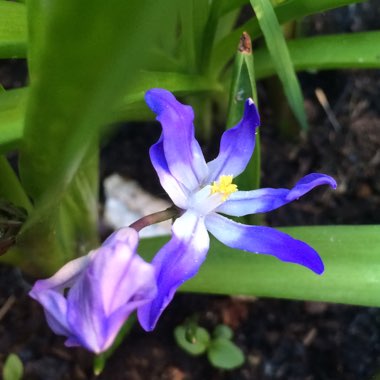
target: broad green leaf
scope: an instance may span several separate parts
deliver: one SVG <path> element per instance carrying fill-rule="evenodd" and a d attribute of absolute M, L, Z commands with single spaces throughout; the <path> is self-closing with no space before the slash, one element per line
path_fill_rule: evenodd
<path fill-rule="evenodd" d="M 263 32 L 268 50 L 271 56 L 275 66 L 277 75 L 278 75 L 283 85 L 284 91 L 287 97 L 289 104 L 300 124 L 305 129 L 307 129 L 307 119 L 303 103 L 303 96 L 301 90 L 289 53 L 287 46 L 280 24 L 279 24 L 272 6 L 270 0 L 251 0 L 251 4 L 254 10 L 261 28 Z"/>
<path fill-rule="evenodd" d="M 59 237 L 60 245 L 64 254 L 62 261 L 66 262 L 74 257 L 87 254 L 91 249 L 99 244 L 97 233 L 98 217 L 99 156 L 99 149 L 97 144 L 93 144 L 91 148 L 87 153 L 78 170 L 73 180 L 65 193 L 58 210 L 57 237 Z"/>
<path fill-rule="evenodd" d="M 292 62 L 297 71 L 311 69 L 321 70 L 328 69 L 355 68 L 380 68 L 380 32 L 377 31 L 373 32 L 369 32 L 346 34 L 313 37 L 291 40 L 287 43 Z M 269 53 L 266 49 L 261 49 L 255 52 L 256 73 L 258 78 L 264 78 L 269 76 L 275 74 L 275 67 Z"/>
<path fill-rule="evenodd" d="M 0 58 L 25 58 L 26 54 L 27 38 L 26 15 L 26 10 L 25 5 L 9 1 L 0 1 Z"/>
<path fill-rule="evenodd" d="M 87 254 L 89 250 L 98 245 L 97 226 L 98 188 L 99 178 L 98 159 L 99 153 L 97 144 L 93 144 L 91 148 L 87 153 L 76 174 L 59 203 L 56 207 L 51 201 L 38 209 L 39 213 L 33 210 L 31 214 L 38 227 L 25 223 L 22 230 L 17 236 L 15 246 L 4 255 L 0 257 L 1 261 L 14 265 L 36 277 L 46 276 L 50 275 L 65 263 L 77 256 Z"/>
<path fill-rule="evenodd" d="M 123 118 L 131 119 L 128 114 L 128 110 L 134 107 L 136 103 L 141 103 L 141 108 L 145 108 L 145 114 L 152 118 L 152 114 L 145 105 L 144 99 L 144 95 L 147 90 L 151 88 L 164 88 L 174 93 L 175 95 L 180 96 L 195 94 L 222 92 L 223 88 L 221 84 L 216 81 L 200 75 L 185 74 L 173 72 L 164 72 L 144 71 L 138 74 L 138 79 L 137 79 L 127 95 L 123 96 L 122 102 L 116 106 L 115 114 L 111 118 L 115 120 L 120 120 Z M 142 118 L 137 116 L 133 120 L 143 120 L 147 117 Z"/>
<path fill-rule="evenodd" d="M 177 343 L 181 348 L 190 354 L 195 356 L 200 355 L 205 352 L 209 344 L 210 340 L 210 336 L 207 330 L 201 327 L 197 326 L 195 329 L 194 338 L 193 342 L 189 342 L 186 336 L 186 326 L 177 326 L 174 331 L 174 336 Z"/>
<path fill-rule="evenodd" d="M 23 364 L 18 356 L 14 354 L 10 354 L 5 361 L 3 369 L 3 380 L 21 380 L 23 375 Z"/>
<path fill-rule="evenodd" d="M 30 194 L 35 200 L 40 199 L 52 184 L 61 192 L 70 182 L 86 152 L 87 148 L 107 119 L 113 104 L 131 87 L 138 71 L 149 58 L 148 51 L 150 38 L 161 21 L 162 10 L 153 0 L 121 2 L 117 0 L 107 1 L 95 0 L 90 3 L 68 0 L 64 2 L 56 1 L 48 4 L 41 0 L 30 0 L 28 4 L 31 26 L 31 34 L 29 64 L 31 75 L 31 84 L 24 131 L 25 143 L 21 152 L 20 172 L 23 182 Z"/>
<path fill-rule="evenodd" d="M 25 109 L 27 91 L 24 89 L 19 89 L 15 90 L 10 90 L 0 93 L 0 154 L 16 148 L 20 143 L 23 133 L 23 129 Z"/>
<path fill-rule="evenodd" d="M 181 40 L 183 48 L 183 53 L 186 63 L 187 71 L 191 73 L 195 73 L 196 71 L 197 56 L 198 50 L 197 52 L 195 44 L 194 15 L 194 0 L 190 0 L 182 3 L 180 10 L 181 30 Z"/>
<path fill-rule="evenodd" d="M 210 362 L 214 367 L 222 369 L 231 370 L 240 367 L 244 362 L 244 355 L 240 348 L 228 339 L 222 338 L 217 338 L 212 340 L 210 346 L 208 350 L 208 358 Z"/>
<path fill-rule="evenodd" d="M 182 96 L 192 94 L 213 93 L 222 92 L 223 88 L 221 84 L 204 76 L 183 74 L 174 72 L 161 72 L 143 71 L 138 74 L 135 82 L 132 88 L 121 97 L 122 101 L 116 101 L 112 107 L 108 116 L 107 122 L 115 122 L 127 120 L 152 120 L 153 115 L 149 110 L 144 101 L 144 95 L 147 89 L 155 87 L 164 88 L 172 92 L 178 96 Z M 0 154 L 19 147 L 23 135 L 25 110 L 28 88 L 10 90 L 0 93 Z"/>
<path fill-rule="evenodd" d="M 84 159 L 97 144 L 100 131 L 111 115 L 113 106 L 131 87 L 139 72 L 149 60 L 149 53 L 154 34 L 164 17 L 171 17 L 170 7 L 152 0 L 121 2 L 117 0 L 82 2 L 71 0 L 46 2 L 42 0 L 31 0 L 27 2 L 30 37 L 28 60 L 31 82 L 25 119 L 24 135 L 20 158 L 20 172 L 23 185 L 36 206 L 18 237 L 17 248 L 28 256 L 28 264 L 34 272 L 42 271 L 49 272 L 71 258 L 82 253 L 81 246 L 87 251 L 88 244 L 94 244 L 96 234 L 95 223 L 88 223 L 96 212 L 91 194 L 96 190 L 92 169 L 84 184 L 85 191 L 81 192 L 81 172 L 86 166 Z"/>
<path fill-rule="evenodd" d="M 194 4 L 193 16 L 194 34 L 195 48 L 197 52 L 197 61 L 196 61 L 198 69 L 197 72 L 199 73 L 203 72 L 202 69 L 202 52 L 204 48 L 208 41 L 205 37 L 206 28 L 208 28 L 210 24 L 210 19 L 209 17 L 213 11 L 215 6 L 219 2 L 210 2 L 202 0 L 192 0 Z"/>
<path fill-rule="evenodd" d="M 325 271 L 323 275 L 319 276 L 307 269 L 297 265 L 282 262 L 273 257 L 233 250 L 212 239 L 207 259 L 196 276 L 182 286 L 181 291 L 187 291 L 205 293 L 245 295 L 330 302 L 367 306 L 380 306 L 380 225 L 372 226 L 324 226 L 281 228 L 282 231 L 309 244 L 319 252 L 325 264 Z M 153 239 L 143 239 L 140 244 L 139 252 L 147 258 L 151 258 L 168 238 L 155 238 Z"/>
<path fill-rule="evenodd" d="M 276 15 L 279 22 L 281 24 L 313 14 L 348 5 L 365 1 L 365 0 L 289 0 L 275 8 Z M 218 43 L 213 52 L 210 67 L 210 73 L 214 73 L 215 76 L 218 76 L 220 72 L 232 57 L 234 53 L 237 42 L 244 31 L 248 32 L 253 40 L 262 35 L 257 18 L 253 18 L 235 30 Z"/>

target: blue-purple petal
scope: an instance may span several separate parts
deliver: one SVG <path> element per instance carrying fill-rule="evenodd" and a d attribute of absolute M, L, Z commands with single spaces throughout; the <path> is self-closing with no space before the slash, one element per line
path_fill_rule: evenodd
<path fill-rule="evenodd" d="M 155 297 L 156 291 L 155 269 L 152 265 L 145 262 L 137 255 L 138 233 L 130 228 L 122 228 L 110 236 L 99 249 L 90 252 L 87 256 L 71 261 L 49 279 L 37 281 L 30 293 L 31 297 L 37 300 L 44 308 L 48 324 L 54 332 L 67 337 L 65 344 L 69 346 L 82 346 L 96 353 L 106 350 L 112 343 L 121 326 L 132 311 Z"/>
<path fill-rule="evenodd" d="M 235 127 L 224 132 L 221 140 L 219 154 L 215 160 L 208 162 L 209 172 L 209 176 L 206 182 L 210 183 L 213 181 L 217 181 L 221 175 L 232 175 L 235 177 L 244 171 L 253 153 L 255 145 L 255 136 L 257 127 L 260 125 L 260 118 L 256 107 L 252 100 L 248 99 L 245 104 L 245 109 L 243 117 L 239 123 Z"/>
<path fill-rule="evenodd" d="M 230 198 L 215 210 L 218 212 L 233 216 L 241 216 L 258 213 L 267 212 L 278 208 L 299 198 L 307 193 L 317 186 L 328 185 L 335 189 L 337 185 L 335 180 L 331 177 L 327 175 L 316 173 L 314 173 L 304 176 L 292 189 L 280 189 L 266 188 L 250 191 L 241 191 L 231 194 Z"/>
<path fill-rule="evenodd" d="M 170 241 L 162 247 L 155 257 L 152 262 L 156 270 L 156 276 L 158 291 L 156 298 L 151 302 L 146 304 L 138 309 L 138 316 L 141 326 L 147 331 L 153 330 L 160 316 L 172 299 L 178 287 L 197 273 L 206 256 L 209 246 L 209 237 L 204 224 L 203 218 L 199 218 L 195 213 L 188 211 L 183 215 L 177 219 L 173 225 L 173 235 Z"/>
<path fill-rule="evenodd" d="M 208 173 L 207 165 L 205 161 L 200 147 L 194 136 L 194 128 L 193 124 L 194 114 L 192 108 L 177 101 L 173 94 L 166 90 L 160 89 L 151 89 L 146 93 L 145 98 L 146 102 L 151 109 L 157 116 L 157 120 L 161 123 L 162 129 L 162 140 L 164 153 L 168 168 L 173 177 L 182 184 L 189 190 L 195 189 L 204 179 Z"/>
<path fill-rule="evenodd" d="M 240 224 L 215 213 L 208 215 L 205 219 L 206 227 L 216 238 L 229 247 L 256 253 L 272 255 L 283 261 L 298 264 L 306 267 L 318 274 L 322 274 L 324 270 L 323 262 L 317 252 L 311 247 L 305 243 L 295 239 L 284 233 L 268 227 L 260 226 L 252 226 Z"/>
<path fill-rule="evenodd" d="M 187 203 L 187 199 L 189 191 L 172 175 L 167 164 L 164 152 L 163 143 L 163 139 L 162 135 L 158 142 L 151 146 L 150 151 L 149 151 L 152 164 L 156 171 L 158 175 L 161 185 L 166 192 L 177 207 L 185 208 Z"/>
<path fill-rule="evenodd" d="M 70 287 L 81 275 L 84 269 L 87 267 L 89 260 L 89 256 L 85 256 L 71 261 L 65 265 L 53 276 L 47 279 L 36 281 L 32 289 L 29 293 L 30 296 L 41 304 L 44 308 L 46 319 L 51 329 L 58 335 L 69 335 L 69 328 L 66 320 L 67 302 L 63 294 L 65 288 Z"/>
<path fill-rule="evenodd" d="M 38 293 L 32 291 L 28 294 L 43 306 L 46 319 L 49 326 L 55 334 L 67 336 L 70 334 L 70 329 L 67 323 L 66 317 L 67 309 L 67 301 L 61 293 L 54 290 L 48 290 Z"/>
<path fill-rule="evenodd" d="M 145 262 L 135 253 L 134 249 L 137 244 L 137 233 L 128 228 L 118 231 L 116 237 L 99 249 L 86 270 L 81 281 L 76 282 L 69 292 L 67 318 L 72 334 L 79 340 L 81 345 L 94 352 L 101 352 L 109 348 L 123 324 L 133 310 L 154 298 L 156 294 L 156 286 L 153 266 Z"/>

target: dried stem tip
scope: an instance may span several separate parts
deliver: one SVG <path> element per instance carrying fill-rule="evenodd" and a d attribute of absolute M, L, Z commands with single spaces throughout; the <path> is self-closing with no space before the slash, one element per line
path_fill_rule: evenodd
<path fill-rule="evenodd" d="M 240 40 L 238 48 L 239 52 L 246 54 L 251 54 L 252 52 L 252 48 L 251 39 L 248 33 L 247 32 L 243 32 L 241 37 Z"/>

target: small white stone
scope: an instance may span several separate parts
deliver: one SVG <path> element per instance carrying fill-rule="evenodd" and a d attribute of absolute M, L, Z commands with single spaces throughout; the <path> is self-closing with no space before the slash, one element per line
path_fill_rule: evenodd
<path fill-rule="evenodd" d="M 104 180 L 105 197 L 106 197 L 104 213 L 104 220 L 107 225 L 112 228 L 117 229 L 128 226 L 132 223 L 144 216 L 167 209 L 171 204 L 164 200 L 155 197 L 143 190 L 136 181 L 125 179 L 115 173 Z M 139 234 L 142 237 L 150 237 L 170 234 L 171 228 L 171 221 L 169 220 L 142 229 Z"/>

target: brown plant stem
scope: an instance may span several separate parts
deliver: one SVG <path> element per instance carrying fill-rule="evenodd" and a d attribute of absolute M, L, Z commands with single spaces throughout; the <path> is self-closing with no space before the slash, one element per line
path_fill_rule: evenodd
<path fill-rule="evenodd" d="M 129 227 L 134 229 L 139 232 L 142 229 L 147 226 L 171 219 L 179 215 L 179 209 L 175 206 L 171 206 L 165 210 L 154 213 L 143 217 L 130 225 Z"/>

